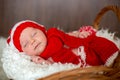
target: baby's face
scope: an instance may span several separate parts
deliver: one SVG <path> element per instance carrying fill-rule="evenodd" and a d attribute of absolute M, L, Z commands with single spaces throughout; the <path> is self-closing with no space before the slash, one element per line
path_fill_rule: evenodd
<path fill-rule="evenodd" d="M 28 27 L 22 31 L 20 37 L 20 44 L 22 48 L 23 52 L 27 53 L 26 54 L 31 56 L 36 55 L 40 55 L 40 52 L 41 54 L 44 50 L 47 44 L 47 39 L 44 33 L 40 30 L 35 28 L 29 27 Z"/>

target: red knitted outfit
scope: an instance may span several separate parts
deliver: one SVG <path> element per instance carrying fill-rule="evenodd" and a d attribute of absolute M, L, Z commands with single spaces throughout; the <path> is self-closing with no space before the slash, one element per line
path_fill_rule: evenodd
<path fill-rule="evenodd" d="M 48 43 L 46 47 L 46 48 L 43 53 L 40 54 L 40 56 L 46 59 L 50 58 L 51 57 L 55 62 L 68 63 L 79 64 L 80 60 L 81 60 L 80 56 L 75 55 L 72 51 L 71 49 L 78 48 L 80 46 L 84 46 L 85 53 L 86 57 L 86 63 L 93 66 L 98 65 L 100 65 L 105 64 L 106 60 L 117 51 L 118 51 L 118 49 L 114 43 L 104 38 L 100 37 L 98 37 L 94 34 L 91 35 L 86 38 L 78 38 L 71 36 L 68 35 L 61 31 L 56 29 L 57 28 L 52 28 L 50 29 L 49 29 L 46 35 L 47 35 Z M 69 47 L 65 47 L 66 44 Z"/>

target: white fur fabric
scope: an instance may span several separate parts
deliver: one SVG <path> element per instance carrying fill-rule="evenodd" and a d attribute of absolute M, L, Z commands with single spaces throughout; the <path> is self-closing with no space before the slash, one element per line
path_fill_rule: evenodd
<path fill-rule="evenodd" d="M 65 70 L 67 70 L 79 67 L 79 65 L 67 64 L 55 63 L 51 65 L 45 65 L 47 64 L 42 65 L 40 64 L 36 64 L 30 61 L 30 57 L 25 55 L 23 54 L 25 53 L 18 53 L 18 51 L 17 51 L 6 44 L 6 46 L 3 51 L 3 54 L 1 59 L 3 63 L 3 66 L 4 70 L 7 75 L 9 79 L 20 80 L 36 80 L 36 79 L 44 77 L 54 73 L 57 72 Z M 112 41 L 120 48 L 120 42 L 119 38 L 115 38 L 114 40 L 114 33 L 109 33 L 108 30 L 101 30 L 99 31 L 98 31 L 96 35 L 99 36 L 105 37 L 106 38 Z"/>
<path fill-rule="evenodd" d="M 3 69 L 2 62 L 0 61 L 0 80 L 9 80 L 6 75 Z M 6 38 L 2 37 L 0 37 L 0 60 L 2 58 L 2 53 L 3 49 L 5 46 Z"/>

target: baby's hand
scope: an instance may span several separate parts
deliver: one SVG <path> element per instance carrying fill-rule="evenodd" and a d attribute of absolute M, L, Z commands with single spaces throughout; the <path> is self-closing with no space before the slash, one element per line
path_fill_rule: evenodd
<path fill-rule="evenodd" d="M 43 64 L 51 64 L 51 62 L 42 58 L 38 56 L 31 56 L 32 61 L 36 63 L 36 64 L 40 64 L 38 63 Z"/>
<path fill-rule="evenodd" d="M 83 31 L 81 32 L 77 31 L 79 32 L 78 37 L 81 38 L 86 38 L 91 35 L 90 34 L 88 31 Z"/>
<path fill-rule="evenodd" d="M 91 26 L 82 26 L 79 30 L 80 34 L 79 32 L 79 37 L 82 38 L 86 38 L 91 35 L 96 33 L 98 31 Z"/>
<path fill-rule="evenodd" d="M 85 26 L 81 27 L 78 31 L 75 31 L 67 33 L 68 35 L 81 38 L 86 38 L 91 35 L 96 33 L 98 31 L 91 26 Z"/>
<path fill-rule="evenodd" d="M 87 31 L 81 31 L 83 32 L 78 31 L 75 31 L 67 33 L 68 35 L 81 38 L 86 38 L 91 34 Z"/>

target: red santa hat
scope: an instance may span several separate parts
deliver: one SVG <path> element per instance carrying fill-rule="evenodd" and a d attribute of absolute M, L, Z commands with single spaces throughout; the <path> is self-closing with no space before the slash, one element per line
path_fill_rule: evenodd
<path fill-rule="evenodd" d="M 45 34 L 46 32 L 45 27 L 43 25 L 39 24 L 36 22 L 29 20 L 24 20 L 26 21 L 21 21 L 15 24 L 13 28 L 12 28 L 10 32 L 10 36 L 8 37 L 7 42 L 10 46 L 15 48 L 20 52 L 22 52 L 22 49 L 20 43 L 20 37 L 21 33 L 25 28 L 30 27 L 36 28 L 43 31 Z"/>

